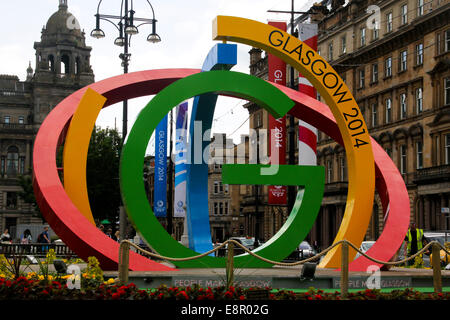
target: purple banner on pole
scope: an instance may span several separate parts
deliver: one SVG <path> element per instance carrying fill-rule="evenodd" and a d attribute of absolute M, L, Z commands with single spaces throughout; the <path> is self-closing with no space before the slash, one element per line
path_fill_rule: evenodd
<path fill-rule="evenodd" d="M 167 125 L 167 114 L 158 125 L 155 131 L 155 166 L 154 189 L 154 212 L 156 217 L 166 217 L 167 213 L 167 138 L 168 134 Z"/>

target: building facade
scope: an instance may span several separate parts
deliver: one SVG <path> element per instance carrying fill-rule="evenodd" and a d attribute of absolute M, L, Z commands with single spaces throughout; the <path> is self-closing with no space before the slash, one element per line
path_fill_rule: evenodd
<path fill-rule="evenodd" d="M 17 224 L 43 223 L 41 219 L 36 216 L 33 206 L 26 203 L 18 196 L 22 189 L 19 183 L 19 176 L 32 175 L 32 158 L 33 142 L 41 124 L 49 112 L 62 100 L 75 91 L 89 84 L 94 82 L 94 74 L 90 65 L 90 56 L 91 48 L 85 44 L 85 36 L 76 19 L 68 10 L 67 0 L 60 0 L 58 10 L 49 19 L 43 28 L 40 41 L 33 44 L 36 51 L 36 61 L 34 71 L 30 62 L 27 72 L 27 77 L 25 81 L 20 81 L 16 75 L 0 75 L 0 213 L 0 228 L 14 229 Z"/>
<path fill-rule="evenodd" d="M 330 8 L 316 6 L 309 18 L 319 26 L 318 52 L 335 68 L 352 92 L 363 114 L 370 133 L 392 158 L 404 178 L 410 197 L 411 221 L 426 230 L 442 230 L 450 228 L 448 215 L 441 213 L 449 208 L 450 178 L 450 2 L 434 0 L 426 2 L 414 0 L 396 1 L 375 1 L 353 0 L 345 5 L 338 1 L 333 1 Z M 319 131 L 317 148 L 318 164 L 324 166 L 326 171 L 325 192 L 321 210 L 314 226 L 308 237 L 309 241 L 323 248 L 331 244 L 337 232 L 344 213 L 347 196 L 347 166 L 344 148 Z M 260 232 L 267 241 L 287 218 L 286 208 L 267 206 L 267 190 L 260 195 L 261 204 L 256 212 L 264 222 Z M 375 196 L 372 221 L 365 237 L 369 240 L 375 240 L 383 230 L 384 214 L 379 197 Z M 250 73 L 267 79 L 267 60 L 259 49 L 251 49 L 250 54 Z M 250 128 L 267 129 L 268 113 L 254 104 L 247 104 L 250 115 Z M 375 14 L 367 13 L 366 8 L 375 4 Z M 298 129 L 294 137 L 298 141 Z M 275 210 L 281 212 L 277 217 Z"/>

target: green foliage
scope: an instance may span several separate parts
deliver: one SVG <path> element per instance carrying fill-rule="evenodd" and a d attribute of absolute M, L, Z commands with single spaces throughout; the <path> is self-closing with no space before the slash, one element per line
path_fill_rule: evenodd
<path fill-rule="evenodd" d="M 87 165 L 87 182 L 89 199 L 92 211 L 95 219 L 100 221 L 106 219 L 113 221 L 117 221 L 118 213 L 118 209 L 121 203 L 121 199 L 118 176 L 119 172 L 119 162 L 122 146 L 122 139 L 117 130 L 113 129 L 102 129 L 96 126 L 92 134 L 88 152 Z"/>
<path fill-rule="evenodd" d="M 44 221 L 38 206 L 36 200 L 32 183 L 32 177 L 29 175 L 20 175 L 19 177 L 18 175 L 18 180 L 19 184 L 22 189 L 22 190 L 18 192 L 18 196 L 26 203 L 31 205 L 33 209 L 35 215 L 42 219 Z"/>
<path fill-rule="evenodd" d="M 424 262 L 422 256 L 423 255 L 419 255 L 415 257 L 414 262 L 413 268 L 424 268 Z"/>

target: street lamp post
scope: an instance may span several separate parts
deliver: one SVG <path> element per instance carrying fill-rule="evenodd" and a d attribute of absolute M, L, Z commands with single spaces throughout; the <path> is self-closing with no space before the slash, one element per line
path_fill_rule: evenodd
<path fill-rule="evenodd" d="M 91 31 L 91 36 L 97 39 L 104 38 L 106 33 L 100 28 L 100 21 L 103 20 L 112 24 L 118 30 L 118 37 L 114 40 L 114 44 L 120 47 L 123 47 L 123 52 L 119 56 L 122 62 L 121 65 L 123 68 L 123 73 L 127 75 L 131 54 L 129 53 L 130 41 L 131 37 L 138 34 L 140 26 L 148 24 L 152 26 L 152 32 L 148 35 L 147 40 L 151 43 L 157 43 L 161 41 L 160 37 L 156 32 L 156 22 L 154 10 L 150 2 L 146 0 L 152 11 L 152 19 L 135 17 L 135 12 L 133 6 L 133 0 L 131 0 L 131 7 L 130 4 L 130 0 L 122 0 L 120 11 L 120 15 L 109 15 L 100 13 L 100 7 L 103 0 L 100 0 L 98 4 L 97 11 L 95 15 L 96 21 L 96 27 Z M 127 133 L 128 109 L 128 100 L 123 100 L 123 112 L 122 141 L 125 141 Z M 120 214 L 120 238 L 125 240 L 125 233 L 127 221 L 125 211 L 121 207 Z M 135 22 L 141 22 L 136 27 Z M 119 21 L 116 23 L 112 21 Z"/>

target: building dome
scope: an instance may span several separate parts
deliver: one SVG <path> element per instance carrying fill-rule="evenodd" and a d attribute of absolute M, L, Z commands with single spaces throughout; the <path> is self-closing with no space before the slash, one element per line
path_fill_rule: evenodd
<path fill-rule="evenodd" d="M 67 0 L 59 0 L 59 10 L 52 15 L 47 22 L 45 29 L 46 34 L 55 34 L 60 33 L 65 34 L 69 34 L 82 37 L 82 34 L 80 29 L 80 25 L 77 19 L 68 11 Z"/>

